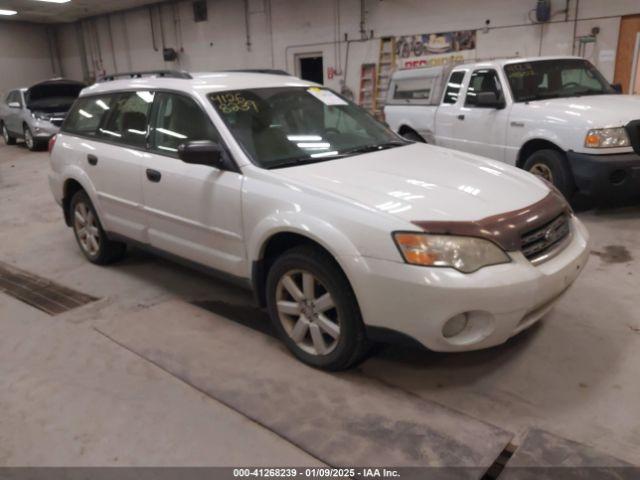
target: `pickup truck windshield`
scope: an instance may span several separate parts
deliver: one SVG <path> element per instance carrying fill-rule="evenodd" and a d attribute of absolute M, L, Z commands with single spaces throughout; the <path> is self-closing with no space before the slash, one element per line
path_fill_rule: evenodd
<path fill-rule="evenodd" d="M 236 139 L 256 164 L 264 168 L 279 168 L 334 159 L 408 144 L 359 107 L 351 103 L 329 90 L 320 88 L 278 87 L 274 88 L 251 89 L 210 93 L 208 97 Z"/>
<path fill-rule="evenodd" d="M 613 89 L 594 66 L 586 60 L 576 59 L 554 59 L 508 64 L 504 68 L 515 102 L 524 102 L 544 99 L 616 93 Z"/>

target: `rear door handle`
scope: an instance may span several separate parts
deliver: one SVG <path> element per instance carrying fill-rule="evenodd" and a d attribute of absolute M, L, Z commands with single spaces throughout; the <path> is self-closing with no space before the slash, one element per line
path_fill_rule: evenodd
<path fill-rule="evenodd" d="M 160 182 L 161 178 L 161 172 L 151 169 L 146 169 L 146 175 L 149 181 L 156 183 Z"/>
<path fill-rule="evenodd" d="M 94 166 L 97 164 L 98 160 L 97 156 L 96 156 L 92 154 L 88 154 L 87 156 L 87 160 L 89 164 Z"/>
<path fill-rule="evenodd" d="M 463 121 L 465 119 L 465 115 L 463 114 L 461 114 L 457 116 L 457 119 Z"/>

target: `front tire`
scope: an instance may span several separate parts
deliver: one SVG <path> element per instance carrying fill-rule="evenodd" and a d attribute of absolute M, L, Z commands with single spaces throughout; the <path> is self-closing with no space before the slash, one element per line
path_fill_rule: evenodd
<path fill-rule="evenodd" d="M 3 122 L 1 126 L 2 128 L 2 134 L 4 141 L 6 145 L 15 145 L 16 143 L 16 137 L 12 136 L 11 135 L 8 130 L 5 124 Z"/>
<path fill-rule="evenodd" d="M 369 346 L 359 308 L 355 296 L 347 279 L 332 257 L 320 249 L 312 246 L 300 246 L 287 251 L 275 261 L 268 273 L 266 287 L 267 305 L 270 317 L 276 331 L 289 350 L 301 361 L 311 366 L 330 371 L 340 371 L 354 366 L 365 359 Z"/>
<path fill-rule="evenodd" d="M 565 155 L 560 151 L 549 149 L 545 149 L 535 152 L 529 156 L 525 162 L 523 168 L 533 174 L 541 177 L 553 184 L 569 201 L 575 192 L 575 186 L 572 174 Z"/>
<path fill-rule="evenodd" d="M 25 125 L 24 128 L 24 137 L 25 143 L 27 147 L 30 151 L 37 151 L 42 150 L 43 146 L 42 142 L 35 138 L 29 127 Z"/>
<path fill-rule="evenodd" d="M 102 227 L 95 209 L 86 192 L 79 190 L 73 197 L 70 204 L 70 213 L 72 221 L 72 227 L 78 244 L 82 252 L 89 261 L 95 264 L 103 265 L 111 263 L 121 258 L 126 253 L 126 244 L 109 240 Z"/>

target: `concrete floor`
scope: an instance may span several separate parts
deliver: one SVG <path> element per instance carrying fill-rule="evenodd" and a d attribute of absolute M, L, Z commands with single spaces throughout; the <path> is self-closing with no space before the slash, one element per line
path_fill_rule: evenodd
<path fill-rule="evenodd" d="M 98 330 L 127 315 L 145 315 L 149 307 L 171 301 L 215 300 L 241 306 L 251 304 L 251 294 L 177 265 L 136 251 L 120 264 L 105 268 L 90 265 L 82 256 L 47 186 L 48 154 L 30 153 L 21 146 L 0 146 L 0 151 L 0 260 L 100 298 L 97 302 L 53 317 L 0 293 L 0 465 L 319 465 L 318 459 L 266 428 L 199 391 L 101 335 Z M 631 463 L 640 465 L 640 319 L 637 307 L 640 282 L 636 258 L 640 258 L 640 208 L 632 208 L 588 211 L 580 214 L 592 235 L 593 255 L 583 275 L 562 301 L 540 324 L 501 347 L 485 351 L 446 355 L 389 346 L 362 365 L 356 373 L 487 422 L 516 435 L 516 445 L 527 429 L 535 427 L 587 445 Z M 259 349 L 275 349 L 273 342 L 260 342 Z"/>

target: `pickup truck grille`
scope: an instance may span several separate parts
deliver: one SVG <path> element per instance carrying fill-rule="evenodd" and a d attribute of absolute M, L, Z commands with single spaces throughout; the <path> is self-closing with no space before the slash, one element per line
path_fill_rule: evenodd
<path fill-rule="evenodd" d="M 542 262 L 554 248 L 559 247 L 562 243 L 569 235 L 571 230 L 569 217 L 566 213 L 562 213 L 547 224 L 527 232 L 521 236 L 521 250 L 525 257 L 533 263 Z"/>

